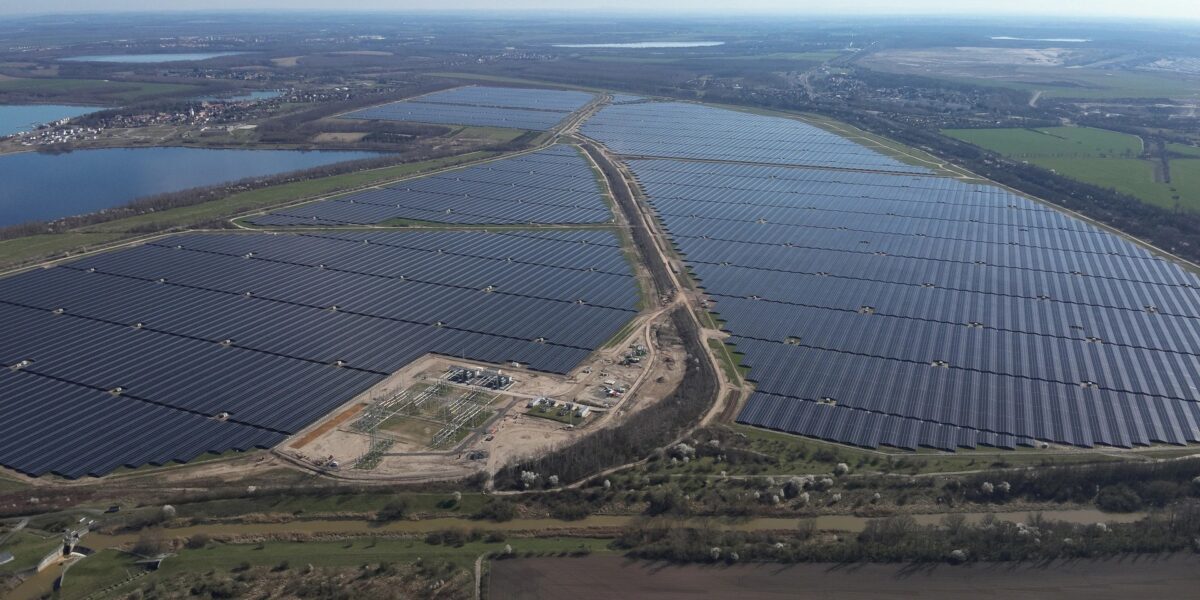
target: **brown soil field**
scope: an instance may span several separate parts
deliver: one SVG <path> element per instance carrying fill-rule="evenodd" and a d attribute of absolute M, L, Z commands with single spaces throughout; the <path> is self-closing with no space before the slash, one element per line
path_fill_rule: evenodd
<path fill-rule="evenodd" d="M 514 559 L 493 561 L 488 585 L 490 599 L 521 600 L 570 598 L 577 600 L 638 598 L 656 600 L 736 598 L 740 600 L 815 599 L 864 600 L 882 598 L 929 598 L 936 599 L 987 598 L 1126 600 L 1133 598 L 1192 598 L 1200 585 L 1200 557 L 1191 554 L 1170 556 L 1142 556 L 1083 561 L 1056 561 L 1045 563 L 985 563 L 960 566 L 876 564 L 858 565 L 818 564 L 762 564 L 729 566 L 675 565 L 610 557 Z"/>

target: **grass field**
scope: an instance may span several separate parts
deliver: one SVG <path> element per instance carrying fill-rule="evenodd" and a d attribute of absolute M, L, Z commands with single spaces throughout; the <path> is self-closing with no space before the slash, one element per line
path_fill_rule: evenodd
<path fill-rule="evenodd" d="M 918 75 L 978 86 L 999 87 L 1027 91 L 1031 94 L 1039 90 L 1045 97 L 1093 100 L 1127 98 L 1161 98 L 1194 99 L 1200 96 L 1200 78 L 1185 75 L 1102 68 L 1076 68 L 1063 65 L 996 63 L 978 58 L 969 48 L 888 49 L 859 59 L 859 64 L 875 70 L 893 73 Z"/>
<path fill-rule="evenodd" d="M 181 518 L 216 518 L 250 514 L 282 514 L 309 517 L 322 514 L 371 513 L 378 511 L 397 499 L 402 499 L 407 503 L 409 514 L 437 514 L 441 516 L 466 516 L 477 512 L 486 501 L 485 495 L 465 493 L 458 502 L 447 504 L 450 494 L 423 494 L 419 493 L 397 494 L 321 494 L 317 493 L 305 494 L 298 493 L 285 496 L 281 495 L 215 500 L 176 505 L 177 513 Z"/>
<path fill-rule="evenodd" d="M 0 80 L 0 92 L 18 92 L 50 96 L 69 95 L 88 95 L 119 102 L 129 102 L 147 97 L 160 96 L 195 89 L 195 86 L 176 84 L 113 81 L 82 79 L 27 79 L 16 78 Z"/>
<path fill-rule="evenodd" d="M 1200 158 L 1200 147 L 1174 143 L 1167 144 L 1167 148 L 1170 152 L 1186 156 Z"/>
<path fill-rule="evenodd" d="M 1042 91 L 1045 97 L 1093 99 L 1128 98 L 1172 98 L 1193 99 L 1200 96 L 1200 81 L 1194 78 L 1154 73 L 1146 73 L 1117 70 L 1056 68 L 1052 69 L 1027 68 L 1019 77 L 1012 79 L 1001 79 L 985 76 L 977 78 L 957 78 L 978 85 L 991 85 L 1033 91 Z"/>
<path fill-rule="evenodd" d="M 418 539 L 361 539 L 324 542 L 268 542 L 261 544 L 227 544 L 211 543 L 203 549 L 183 549 L 167 559 L 159 570 L 124 584 L 138 570 L 131 555 L 113 550 L 104 550 L 72 567 L 64 582 L 61 597 L 66 600 L 88 597 L 98 590 L 119 586 L 100 597 L 121 597 L 136 587 L 151 585 L 156 581 L 184 574 L 210 574 L 227 573 L 250 566 L 274 566 L 285 562 L 296 567 L 315 563 L 324 567 L 355 567 L 369 564 L 441 560 L 463 569 L 471 569 L 476 557 L 486 553 L 500 552 L 509 544 L 517 554 L 563 555 L 584 550 L 589 553 L 608 554 L 609 540 L 587 538 L 547 537 L 510 539 L 503 542 L 471 542 L 458 546 L 428 544 Z"/>
<path fill-rule="evenodd" d="M 883 448 L 876 451 L 858 449 L 803 437 L 740 425 L 730 425 L 736 432 L 745 435 L 751 449 L 778 458 L 780 464 L 760 467 L 722 463 L 719 468 L 735 474 L 747 468 L 761 475 L 829 472 L 836 463 L 845 462 L 856 472 L 873 471 L 901 473 L 941 473 L 1013 466 L 1107 462 L 1122 460 L 1118 457 L 1078 451 L 1050 452 L 1038 449 L 997 450 L 981 447 L 977 450 L 961 450 L 953 454 L 929 450 L 913 452 Z M 689 470 L 702 471 L 715 467 L 705 463 L 711 459 L 706 458 L 696 460 L 680 469 L 682 473 Z"/>
<path fill-rule="evenodd" d="M 1008 128 L 1004 129 L 960 129 L 942 131 L 948 135 L 1014 158 L 1136 158 L 1143 151 L 1141 140 L 1137 136 L 1087 127 L 1053 127 L 1037 129 Z"/>
<path fill-rule="evenodd" d="M 1157 161 L 1138 159 L 1143 150 L 1140 138 L 1132 135 L 1086 127 L 1053 127 L 1037 129 L 959 129 L 943 130 L 944 134 L 993 151 L 1014 159 L 1026 161 L 1068 177 L 1131 195 L 1151 204 L 1172 209 L 1200 210 L 1200 162 L 1196 159 L 1171 159 L 1171 183 L 1162 182 L 1156 172 Z M 1181 154 L 1189 151 L 1200 157 L 1200 149 L 1172 144 L 1170 149 Z"/>
<path fill-rule="evenodd" d="M 7 542 L 0 546 L 0 551 L 10 552 L 15 556 L 13 561 L 0 566 L 0 575 L 15 573 L 35 567 L 43 557 L 62 543 L 61 537 L 57 535 L 51 535 L 44 537 L 29 531 L 18 531 Z M 0 539 L 4 538 L 6 534 L 0 531 Z"/>

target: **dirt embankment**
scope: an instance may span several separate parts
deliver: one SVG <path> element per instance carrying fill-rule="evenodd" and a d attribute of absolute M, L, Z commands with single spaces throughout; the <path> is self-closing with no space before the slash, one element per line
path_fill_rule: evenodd
<path fill-rule="evenodd" d="M 581 145 L 600 167 L 612 190 L 617 204 L 630 225 L 633 239 L 643 263 L 648 267 L 655 290 L 652 296 L 656 298 L 670 297 L 674 295 L 674 286 L 666 265 L 663 261 L 652 236 L 620 171 L 597 147 L 589 142 Z"/>

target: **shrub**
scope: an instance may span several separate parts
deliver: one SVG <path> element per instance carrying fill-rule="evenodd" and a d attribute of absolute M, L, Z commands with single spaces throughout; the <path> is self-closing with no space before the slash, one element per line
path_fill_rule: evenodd
<path fill-rule="evenodd" d="M 389 502 L 377 512 L 376 519 L 380 521 L 393 521 L 402 519 L 407 516 L 409 509 L 408 501 L 403 498 L 398 498 Z"/>
<path fill-rule="evenodd" d="M 516 515 L 516 511 L 515 507 L 511 502 L 498 498 L 493 498 L 486 503 L 474 516 L 474 518 L 481 519 L 486 519 L 498 522 L 502 522 L 512 520 Z"/>
<path fill-rule="evenodd" d="M 192 536 L 186 541 L 185 546 L 186 548 L 194 550 L 205 548 L 211 540 L 209 535 L 203 533 L 199 533 Z"/>
<path fill-rule="evenodd" d="M 1141 497 L 1125 483 L 1103 487 L 1098 494 L 1095 503 L 1102 510 L 1110 512 L 1133 512 L 1142 508 L 1143 503 Z"/>

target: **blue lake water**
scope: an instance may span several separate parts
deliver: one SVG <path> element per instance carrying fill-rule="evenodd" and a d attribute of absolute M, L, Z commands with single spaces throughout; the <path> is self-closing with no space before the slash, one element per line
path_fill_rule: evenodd
<path fill-rule="evenodd" d="M 47 220 L 87 213 L 125 204 L 139 197 L 300 170 L 333 163 L 381 156 L 372 152 L 210 149 L 180 148 L 134 148 L 81 150 L 59 155 L 25 153 L 0 156 L 0 227 L 35 220 Z"/>
<path fill-rule="evenodd" d="M 93 55 L 88 55 L 64 58 L 59 60 L 73 62 L 100 62 L 123 63 L 158 63 L 182 61 L 199 61 L 219 57 L 245 54 L 242 52 L 208 52 L 204 53 L 173 53 L 139 54 Z"/>
<path fill-rule="evenodd" d="M 79 116 L 104 109 L 100 107 L 90 107 L 59 105 L 0 105 L 0 137 L 11 135 L 18 132 L 32 130 L 36 125 L 54 121 L 64 118 Z"/>

